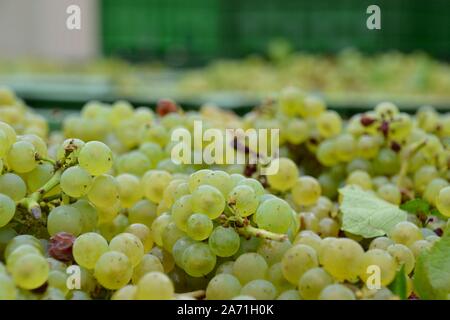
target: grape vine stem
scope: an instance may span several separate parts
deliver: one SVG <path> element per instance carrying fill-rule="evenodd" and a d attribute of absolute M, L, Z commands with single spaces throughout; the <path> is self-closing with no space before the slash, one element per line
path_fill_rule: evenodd
<path fill-rule="evenodd" d="M 287 235 L 274 233 L 263 229 L 256 228 L 250 225 L 247 225 L 242 227 L 238 227 L 237 230 L 241 235 L 248 236 L 253 236 L 265 239 L 268 239 L 281 242 L 286 240 L 288 239 Z"/>

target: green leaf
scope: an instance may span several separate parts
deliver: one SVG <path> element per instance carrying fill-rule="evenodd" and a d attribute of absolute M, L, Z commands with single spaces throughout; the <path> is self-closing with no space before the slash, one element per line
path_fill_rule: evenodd
<path fill-rule="evenodd" d="M 430 204 L 426 201 L 420 198 L 417 198 L 412 200 L 408 201 L 400 206 L 401 209 L 413 214 L 422 213 L 428 214 L 430 210 Z"/>
<path fill-rule="evenodd" d="M 450 294 L 450 227 L 447 227 L 442 238 L 434 244 L 432 248 L 428 251 L 423 252 L 418 258 L 416 264 L 414 275 L 414 287 L 416 292 L 420 298 L 429 300 L 434 299 L 447 299 Z"/>
<path fill-rule="evenodd" d="M 339 190 L 342 197 L 342 202 L 340 208 L 343 218 L 342 230 L 367 238 L 371 238 L 384 235 L 390 231 L 396 224 L 402 221 L 406 221 L 407 213 L 396 206 L 385 201 L 379 198 L 373 194 L 363 190 L 356 186 L 347 186 Z"/>
<path fill-rule="evenodd" d="M 404 269 L 404 265 L 402 265 L 401 269 L 398 271 L 393 281 L 389 286 L 389 289 L 395 294 L 402 300 L 406 300 L 407 298 L 407 276 Z"/>

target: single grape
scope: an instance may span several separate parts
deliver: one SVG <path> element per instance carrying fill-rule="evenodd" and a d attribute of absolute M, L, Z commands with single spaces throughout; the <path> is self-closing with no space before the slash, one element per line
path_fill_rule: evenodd
<path fill-rule="evenodd" d="M 93 232 L 89 232 L 81 235 L 76 239 L 73 245 L 73 255 L 75 260 L 77 264 L 88 269 L 94 269 L 97 262 L 100 257 L 109 250 L 108 244 L 106 240 L 100 235 Z"/>
<path fill-rule="evenodd" d="M 81 233 L 82 227 L 81 217 L 79 211 L 75 208 L 71 206 L 67 205 L 63 205 L 53 209 L 50 213 L 47 220 L 47 228 L 50 235 L 52 236 L 60 232 L 66 232 L 71 234 L 77 236 Z"/>
<path fill-rule="evenodd" d="M 49 272 L 49 266 L 47 260 L 39 254 L 31 253 L 23 256 L 16 261 L 12 270 L 11 273 L 14 280 L 15 284 L 21 288 L 28 290 L 36 289 L 37 288 L 44 284 L 47 280 Z"/>
<path fill-rule="evenodd" d="M 17 202 L 24 198 L 26 194 L 27 190 L 26 185 L 22 178 L 15 174 L 11 173 L 7 173 L 0 176 L 0 193 L 8 196 L 12 199 Z"/>
<path fill-rule="evenodd" d="M 260 279 L 256 279 L 258 280 L 253 280 L 244 285 L 241 290 L 241 295 L 246 295 L 251 296 L 258 300 L 272 300 L 276 298 L 277 294 L 277 290 L 274 285 L 270 282 L 266 280 Z"/>
<path fill-rule="evenodd" d="M 120 200 L 119 189 L 118 183 L 112 176 L 103 174 L 96 176 L 93 180 L 92 185 L 87 194 L 89 201 L 93 203 L 96 207 L 103 208 L 109 208 L 113 204 Z"/>
<path fill-rule="evenodd" d="M 195 214 L 190 215 L 187 221 L 186 226 L 187 224 L 186 232 L 188 236 L 195 240 L 200 241 L 207 239 L 211 234 L 213 230 L 213 223 L 211 219 L 207 215 L 198 213 L 193 213 Z"/>
<path fill-rule="evenodd" d="M 279 294 L 279 295 L 277 298 L 277 300 L 301 300 L 301 298 L 297 290 L 293 289 L 289 289 L 291 290 L 287 290 Z"/>
<path fill-rule="evenodd" d="M 140 279 L 146 274 L 150 272 L 164 272 L 164 268 L 159 258 L 151 254 L 145 254 L 142 258 L 141 262 L 134 268 L 132 279 L 133 284 L 137 284 Z"/>
<path fill-rule="evenodd" d="M 184 195 L 175 201 L 172 207 L 171 212 L 172 218 L 175 223 L 180 230 L 187 232 L 187 222 L 189 218 L 193 213 L 192 208 L 192 195 Z"/>
<path fill-rule="evenodd" d="M 152 224 L 151 229 L 153 237 L 154 242 L 159 246 L 163 246 L 163 242 L 162 237 L 164 230 L 168 224 L 172 222 L 171 216 L 169 214 L 165 213 L 157 217 Z"/>
<path fill-rule="evenodd" d="M 278 191 L 286 191 L 292 188 L 296 183 L 299 173 L 298 169 L 295 163 L 291 159 L 287 158 L 278 158 L 273 160 L 272 160 L 271 164 L 276 166 L 278 169 L 276 173 L 267 176 L 268 182 L 271 187 L 272 188 Z"/>
<path fill-rule="evenodd" d="M 60 181 L 60 185 L 63 192 L 70 196 L 75 198 L 79 198 L 85 195 L 88 191 L 92 184 L 92 178 L 90 174 L 79 166 L 74 166 L 67 169 L 62 173 Z"/>
<path fill-rule="evenodd" d="M 136 299 L 141 300 L 169 300 L 173 298 L 174 292 L 174 287 L 172 282 L 168 276 L 161 272 L 149 272 L 144 276 L 140 279 L 137 285 L 136 295 Z"/>
<path fill-rule="evenodd" d="M 18 173 L 26 173 L 31 171 L 37 166 L 37 162 L 35 158 L 36 150 L 33 144 L 27 141 L 16 141 L 11 147 L 9 151 L 7 156 L 7 160 L 9 165 L 12 170 Z"/>
<path fill-rule="evenodd" d="M 137 286 L 133 285 L 126 285 L 118 290 L 112 295 L 111 300 L 134 300 L 136 295 L 137 290 Z"/>
<path fill-rule="evenodd" d="M 129 208 L 139 201 L 143 196 L 142 188 L 140 180 L 135 176 L 131 174 L 121 174 L 115 177 L 117 182 L 119 193 L 121 203 L 124 208 Z"/>
<path fill-rule="evenodd" d="M 229 257 L 233 255 L 238 251 L 240 244 L 240 240 L 239 236 L 236 231 L 232 228 L 226 228 L 221 226 L 217 226 L 212 232 L 209 238 L 208 243 L 211 250 L 215 255 L 222 257 Z"/>
<path fill-rule="evenodd" d="M 149 228 L 151 228 L 153 222 L 157 216 L 156 212 L 157 208 L 155 204 L 149 201 L 144 199 L 137 202 L 132 207 L 128 209 L 128 216 L 130 224 L 137 223 L 141 223 L 145 225 Z"/>
<path fill-rule="evenodd" d="M 378 237 L 374 239 L 370 242 L 369 249 L 376 249 L 387 250 L 387 248 L 391 245 L 395 243 L 394 241 L 387 237 Z"/>
<path fill-rule="evenodd" d="M 0 193 L 0 227 L 2 227 L 9 223 L 15 214 L 16 206 L 14 202 L 11 198 L 6 195 Z"/>
<path fill-rule="evenodd" d="M 402 244 L 395 244 L 393 243 L 387 247 L 387 251 L 395 260 L 398 266 L 397 270 L 398 268 L 399 270 L 403 264 L 405 269 L 404 269 L 406 274 L 410 274 L 414 268 L 415 266 L 415 258 L 413 252 L 406 246 Z"/>
<path fill-rule="evenodd" d="M 446 217 L 450 217 L 450 187 L 445 187 L 439 191 L 439 194 L 436 199 L 436 206 L 439 211 Z"/>
<path fill-rule="evenodd" d="M 152 236 L 151 231 L 146 225 L 139 223 L 135 223 L 130 225 L 125 229 L 125 232 L 130 233 L 134 235 L 140 239 L 144 247 L 144 252 L 148 252 L 152 249 L 153 245 L 153 240 Z"/>
<path fill-rule="evenodd" d="M 177 240 L 187 235 L 186 234 L 186 233 L 177 228 L 176 224 L 174 222 L 170 222 L 163 228 L 161 237 L 163 248 L 167 251 L 171 253 L 173 247 Z"/>
<path fill-rule="evenodd" d="M 251 253 L 245 253 L 239 256 L 234 263 L 233 268 L 233 275 L 238 278 L 241 284 L 245 284 L 253 280 L 260 279 L 265 279 L 268 269 L 267 263 L 263 257 L 259 254 L 250 252 Z"/>
<path fill-rule="evenodd" d="M 225 207 L 225 200 L 221 192 L 217 189 L 211 186 L 207 185 L 200 185 L 192 194 L 191 202 L 193 211 L 198 213 L 202 213 L 208 215 L 212 219 L 219 217 L 222 213 Z"/>
<path fill-rule="evenodd" d="M 310 269 L 318 266 L 318 260 L 317 255 L 314 249 L 306 245 L 299 244 L 301 245 L 296 245 L 291 248 L 287 250 L 281 261 L 283 273 L 286 279 L 293 284 L 297 284 L 300 278 L 306 271 Z"/>
<path fill-rule="evenodd" d="M 292 210 L 288 203 L 282 199 L 276 198 L 272 198 L 261 203 L 258 208 L 256 214 L 256 222 L 260 228 L 273 232 L 278 233 L 286 233 L 292 223 Z"/>
<path fill-rule="evenodd" d="M 394 242 L 408 246 L 409 246 L 418 240 L 422 240 L 423 238 L 422 234 L 419 228 L 414 224 L 408 221 L 403 221 L 394 226 L 389 232 L 389 236 Z"/>
<path fill-rule="evenodd" d="M 322 290 L 327 286 L 333 284 L 334 280 L 323 268 L 318 267 L 310 269 L 304 273 L 301 277 L 299 281 L 298 287 L 298 291 L 301 297 L 306 300 L 317 300 Z"/>
<path fill-rule="evenodd" d="M 165 171 L 159 170 L 150 170 L 145 173 L 141 180 L 142 186 L 144 193 L 145 197 L 149 200 L 155 203 L 161 202 L 163 198 L 164 191 L 169 184 L 172 178 L 171 174 Z"/>
<path fill-rule="evenodd" d="M 321 136 L 325 138 L 329 138 L 337 135 L 341 132 L 342 128 L 342 120 L 338 113 L 334 111 L 327 111 L 319 115 L 317 119 L 317 128 Z"/>
<path fill-rule="evenodd" d="M 258 208 L 259 200 L 252 188 L 246 185 L 238 185 L 232 189 L 228 196 L 227 201 L 228 205 L 233 209 L 235 213 L 242 217 L 246 217 L 256 212 L 257 208 Z"/>
<path fill-rule="evenodd" d="M 217 275 L 210 280 L 206 289 L 206 300 L 228 300 L 234 297 L 239 295 L 241 291 L 241 285 L 238 279 L 234 276 L 230 274 L 222 273 Z"/>
<path fill-rule="evenodd" d="M 308 176 L 304 176 L 297 179 L 295 184 L 292 189 L 292 194 L 294 202 L 298 205 L 307 206 L 315 204 L 321 195 L 321 187 L 319 183 L 315 178 Z"/>
<path fill-rule="evenodd" d="M 78 157 L 79 166 L 87 171 L 92 175 L 97 176 L 107 173 L 111 169 L 113 161 L 112 152 L 108 146 L 101 142 L 97 141 L 89 141 L 82 147 L 80 151 Z"/>
<path fill-rule="evenodd" d="M 119 289 L 125 286 L 130 280 L 132 276 L 133 270 L 132 265 L 130 261 L 126 255 L 120 252 L 114 251 L 110 251 L 103 254 L 97 261 L 95 266 L 94 273 L 95 277 L 100 284 L 106 289 L 115 290 Z"/>
<path fill-rule="evenodd" d="M 138 237 L 130 233 L 121 233 L 113 238 L 110 242 L 109 247 L 110 250 L 124 253 L 129 259 L 133 267 L 136 267 L 140 262 L 144 254 L 144 248 L 142 243 Z"/>
<path fill-rule="evenodd" d="M 331 284 L 324 288 L 321 292 L 319 296 L 319 300 L 356 300 L 354 293 L 351 290 L 345 286 L 341 284 Z"/>
<path fill-rule="evenodd" d="M 187 274 L 194 277 L 199 277 L 204 276 L 208 274 L 214 269 L 216 262 L 216 257 L 210 249 L 208 245 L 203 243 L 197 243 L 190 246 L 184 251 L 182 259 L 182 263 L 183 267 Z"/>
<path fill-rule="evenodd" d="M 397 264 L 395 259 L 387 252 L 383 250 L 379 249 L 373 249 L 364 253 L 361 263 L 361 267 L 360 278 L 367 284 L 369 280 L 369 277 L 374 273 L 370 268 L 374 266 L 378 267 L 380 271 L 380 279 L 381 285 L 386 286 L 392 282 L 395 277 L 397 270 Z"/>

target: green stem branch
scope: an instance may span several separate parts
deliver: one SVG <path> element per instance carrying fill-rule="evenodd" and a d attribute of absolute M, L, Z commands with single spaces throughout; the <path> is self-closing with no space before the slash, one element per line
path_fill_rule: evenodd
<path fill-rule="evenodd" d="M 245 225 L 247 226 L 239 227 L 237 229 L 238 233 L 239 233 L 244 236 L 253 236 L 265 239 L 267 239 L 281 242 L 287 240 L 288 238 L 286 234 L 279 234 L 275 233 L 262 229 L 257 228 L 250 225 Z"/>

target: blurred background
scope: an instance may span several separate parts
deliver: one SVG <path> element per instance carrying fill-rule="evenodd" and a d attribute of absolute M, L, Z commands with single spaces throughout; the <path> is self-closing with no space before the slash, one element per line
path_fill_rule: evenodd
<path fill-rule="evenodd" d="M 0 0 L 0 86 L 11 86 L 29 105 L 40 108 L 78 109 L 88 100 L 96 99 L 108 102 L 121 98 L 129 100 L 136 105 L 154 105 L 161 97 L 175 98 L 184 108 L 195 108 L 208 101 L 241 113 L 287 85 L 296 85 L 304 90 L 324 97 L 331 108 L 338 109 L 343 113 L 353 113 L 366 109 L 383 100 L 393 100 L 403 109 L 412 111 L 421 105 L 429 104 L 441 109 L 450 109 L 450 14 L 448 0 L 314 0 L 188 0 Z M 367 7 L 373 3 L 381 7 L 381 30 L 370 30 L 366 27 Z M 80 7 L 81 30 L 69 30 L 65 24 L 70 15 L 65 11 L 72 4 Z"/>

